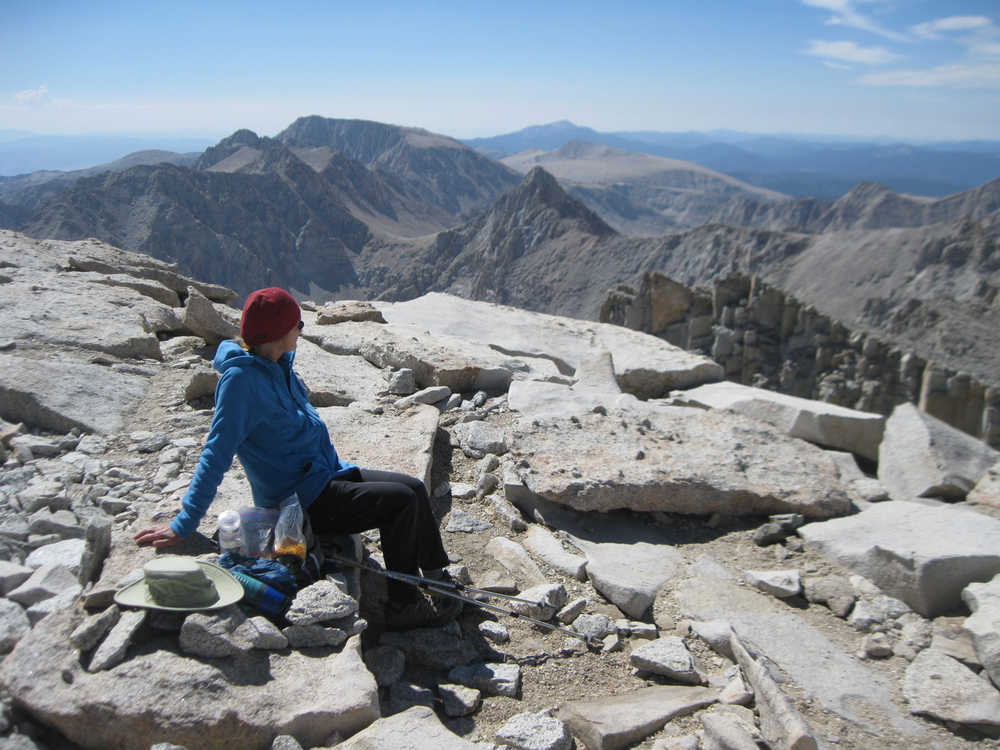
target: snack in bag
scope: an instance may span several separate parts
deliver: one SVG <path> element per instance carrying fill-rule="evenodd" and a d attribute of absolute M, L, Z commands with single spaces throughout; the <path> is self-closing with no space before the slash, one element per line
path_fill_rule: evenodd
<path fill-rule="evenodd" d="M 282 501 L 279 507 L 279 516 L 274 528 L 274 552 L 275 558 L 283 556 L 294 556 L 304 561 L 307 553 L 306 539 L 303 530 L 303 511 L 296 494 L 294 493 Z"/>

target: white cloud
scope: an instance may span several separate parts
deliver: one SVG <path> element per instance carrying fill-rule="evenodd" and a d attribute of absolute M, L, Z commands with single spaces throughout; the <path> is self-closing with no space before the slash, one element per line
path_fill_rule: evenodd
<path fill-rule="evenodd" d="M 983 88 L 987 89 L 1000 88 L 1000 64 L 970 65 L 957 64 L 940 66 L 925 70 L 905 70 L 866 74 L 858 79 L 860 83 L 875 86 L 890 86 L 923 87 L 943 86 L 959 88 Z"/>
<path fill-rule="evenodd" d="M 940 33 L 947 32 L 982 30 L 993 26 L 992 21 L 988 18 L 981 16 L 952 16 L 912 26 L 911 31 L 919 37 L 934 39 L 940 38 Z"/>
<path fill-rule="evenodd" d="M 44 104 L 50 100 L 48 89 L 46 85 L 42 85 L 37 89 L 18 92 L 14 95 L 15 101 L 19 104 L 28 106 Z"/>
<path fill-rule="evenodd" d="M 983 57 L 1000 57 L 1000 40 L 974 40 L 969 42 L 969 52 L 971 54 Z"/>
<path fill-rule="evenodd" d="M 881 47 L 862 47 L 853 42 L 847 41 L 826 42 L 813 40 L 806 52 L 807 54 L 826 59 L 852 63 L 859 63 L 876 65 L 889 63 L 899 59 L 899 56 Z"/>
<path fill-rule="evenodd" d="M 905 35 L 884 28 L 867 16 L 861 13 L 855 8 L 853 0 L 800 0 L 805 5 L 830 11 L 831 15 L 825 21 L 826 25 L 843 26 L 854 28 L 876 34 L 893 40 L 902 41 L 906 39 Z"/>

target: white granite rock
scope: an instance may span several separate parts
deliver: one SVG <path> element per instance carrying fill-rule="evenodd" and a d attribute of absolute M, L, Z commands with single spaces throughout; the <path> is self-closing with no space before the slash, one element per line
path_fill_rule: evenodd
<path fill-rule="evenodd" d="M 629 658 L 630 663 L 638 669 L 665 676 L 677 682 L 696 685 L 704 683 L 704 677 L 697 668 L 692 656 L 686 647 L 682 638 L 675 636 L 664 636 L 639 646 L 632 651 Z"/>
<path fill-rule="evenodd" d="M 906 669 L 903 685 L 903 694 L 912 713 L 929 715 L 940 720 L 995 728 L 1000 727 L 1000 692 L 982 681 L 970 670 L 959 662 L 942 653 L 929 649 L 921 652 Z"/>
<path fill-rule="evenodd" d="M 797 437 L 823 446 L 851 452 L 876 461 L 886 418 L 879 414 L 854 410 L 821 401 L 801 398 L 733 382 L 723 381 L 673 393 L 675 402 L 702 406 L 708 408 L 733 410 L 775 426 L 791 437 Z"/>
<path fill-rule="evenodd" d="M 476 689 L 448 683 L 438 685 L 438 693 L 442 700 L 445 713 L 451 717 L 458 717 L 470 715 L 478 709 L 481 703 L 481 692 Z"/>
<path fill-rule="evenodd" d="M 675 717 L 687 715 L 716 702 L 717 690 L 703 687 L 672 685 L 647 687 L 626 694 L 611 696 L 597 696 L 588 699 L 568 702 L 559 707 L 557 716 L 566 723 L 573 735 L 581 739 L 589 750 L 621 750 L 657 732 Z"/>
<path fill-rule="evenodd" d="M 962 500 L 991 467 L 1000 461 L 1000 452 L 990 448 L 980 440 L 965 433 L 920 410 L 913 404 L 906 403 L 897 405 L 886 423 L 884 439 L 879 449 L 878 466 L 878 477 L 894 500 L 909 500 L 916 497 L 938 497 L 954 500 Z"/>
<path fill-rule="evenodd" d="M 0 654 L 5 654 L 11 651 L 17 643 L 32 627 L 24 608 L 12 600 L 0 598 Z"/>
<path fill-rule="evenodd" d="M 664 397 L 674 388 L 681 388 L 722 379 L 722 368 L 708 358 L 686 352 L 656 337 L 619 326 L 576 320 L 464 299 L 442 293 L 430 293 L 406 302 L 376 304 L 390 324 L 406 324 L 434 333 L 436 338 L 452 337 L 457 341 L 466 341 L 466 346 L 487 344 L 495 350 L 529 362 L 532 367 L 539 367 L 539 362 L 555 363 L 563 374 L 571 374 L 597 350 L 610 352 L 614 360 L 616 378 L 622 389 L 643 398 Z"/>
<path fill-rule="evenodd" d="M 978 658 L 995 686 L 1000 687 L 1000 574 L 986 583 L 971 583 L 963 590 L 962 598 L 973 614 L 964 621 L 964 629 L 971 636 Z"/>
<path fill-rule="evenodd" d="M 565 723 L 551 715 L 551 711 L 545 711 L 516 714 L 506 721 L 496 732 L 496 739 L 518 750 L 569 750 L 573 745 L 573 740 Z"/>
<path fill-rule="evenodd" d="M 485 551 L 492 556 L 524 587 L 547 584 L 547 580 L 539 567 L 531 558 L 523 546 L 517 542 L 503 537 L 495 537 L 486 544 Z"/>
<path fill-rule="evenodd" d="M 567 551 L 553 533 L 544 527 L 536 524 L 529 527 L 524 538 L 524 546 L 544 562 L 564 574 L 580 580 L 586 580 L 586 567 L 587 561 L 585 557 Z"/>
<path fill-rule="evenodd" d="M 448 672 L 448 679 L 453 682 L 478 689 L 487 695 L 504 696 L 514 698 L 519 696 L 521 684 L 521 668 L 516 664 L 507 664 L 486 663 L 482 664 L 456 667 Z"/>
<path fill-rule="evenodd" d="M 442 724 L 432 709 L 425 706 L 415 706 L 389 717 L 378 719 L 362 730 L 337 745 L 337 750 L 426 750 L 430 748 L 437 750 L 481 750 L 477 745 L 453 733 Z"/>
<path fill-rule="evenodd" d="M 745 572 L 747 582 L 759 589 L 778 598 L 786 598 L 799 595 L 802 591 L 801 576 L 799 570 L 783 570 L 755 571 L 751 570 Z"/>
<path fill-rule="evenodd" d="M 67 568 L 61 565 L 43 565 L 36 568 L 32 575 L 19 586 L 8 594 L 8 598 L 24 606 L 29 607 L 41 601 L 70 590 L 78 593 L 80 589 L 77 579 Z"/>
<path fill-rule="evenodd" d="M 505 490 L 509 500 L 523 509 L 538 498 L 582 511 L 630 510 L 704 514 L 717 513 L 734 516 L 797 512 L 808 518 L 823 518 L 847 513 L 851 507 L 834 462 L 819 447 L 779 434 L 774 428 L 736 413 L 709 411 L 687 416 L 663 416 L 652 412 L 645 418 L 627 422 L 593 413 L 568 420 L 519 420 L 511 439 L 511 457 L 519 462 L 517 471 L 520 488 L 505 474 Z M 768 461 L 759 461 L 759 455 L 768 455 Z"/>
<path fill-rule="evenodd" d="M 933 616 L 946 612 L 960 602 L 962 588 L 971 582 L 985 580 L 1000 572 L 1000 521 L 969 511 L 947 506 L 933 507 L 907 502 L 890 502 L 876 505 L 854 516 L 806 525 L 797 531 L 809 547 L 870 579 L 889 595 L 900 599 L 922 615 Z"/>
<path fill-rule="evenodd" d="M 358 612 L 358 601 L 346 594 L 332 581 L 322 579 L 298 590 L 285 616 L 292 625 L 309 625 L 347 618 Z"/>

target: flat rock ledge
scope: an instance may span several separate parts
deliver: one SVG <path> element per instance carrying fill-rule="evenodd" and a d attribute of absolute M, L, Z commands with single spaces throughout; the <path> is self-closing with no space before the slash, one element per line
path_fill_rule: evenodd
<path fill-rule="evenodd" d="M 645 420 L 631 422 L 595 413 L 564 421 L 517 423 L 511 450 L 512 458 L 518 461 L 518 472 L 527 490 L 543 499 L 584 511 L 608 511 L 618 509 L 696 514 L 720 513 L 734 516 L 797 512 L 808 518 L 828 518 L 850 512 L 850 501 L 841 486 L 838 469 L 829 454 L 808 443 L 782 435 L 772 428 L 738 414 L 707 412 L 694 415 L 667 417 L 651 413 Z M 508 488 L 508 499 L 519 505 L 525 498 L 517 496 L 517 488 Z M 762 454 L 769 456 L 765 463 L 756 459 Z"/>
<path fill-rule="evenodd" d="M 380 717 L 376 682 L 361 660 L 360 637 L 350 637 L 341 652 L 321 659 L 294 651 L 279 652 L 251 650 L 229 659 L 192 659 L 148 643 L 128 660 L 109 670 L 89 674 L 81 663 L 80 653 L 70 645 L 70 634 L 84 621 L 84 615 L 74 610 L 60 610 L 49 615 L 19 642 L 0 667 L 0 678 L 20 705 L 82 747 L 98 749 L 147 750 L 154 743 L 167 741 L 191 747 L 237 747 L 249 750 L 270 750 L 274 737 L 290 733 L 308 746 L 322 745 L 333 732 L 352 734 Z"/>

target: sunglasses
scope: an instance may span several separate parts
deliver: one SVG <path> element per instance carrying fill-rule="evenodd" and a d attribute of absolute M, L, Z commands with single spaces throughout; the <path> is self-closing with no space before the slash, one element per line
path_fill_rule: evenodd
<path fill-rule="evenodd" d="M 302 331 L 304 327 L 304 322 L 300 319 L 298 322 L 297 326 L 299 331 Z"/>

